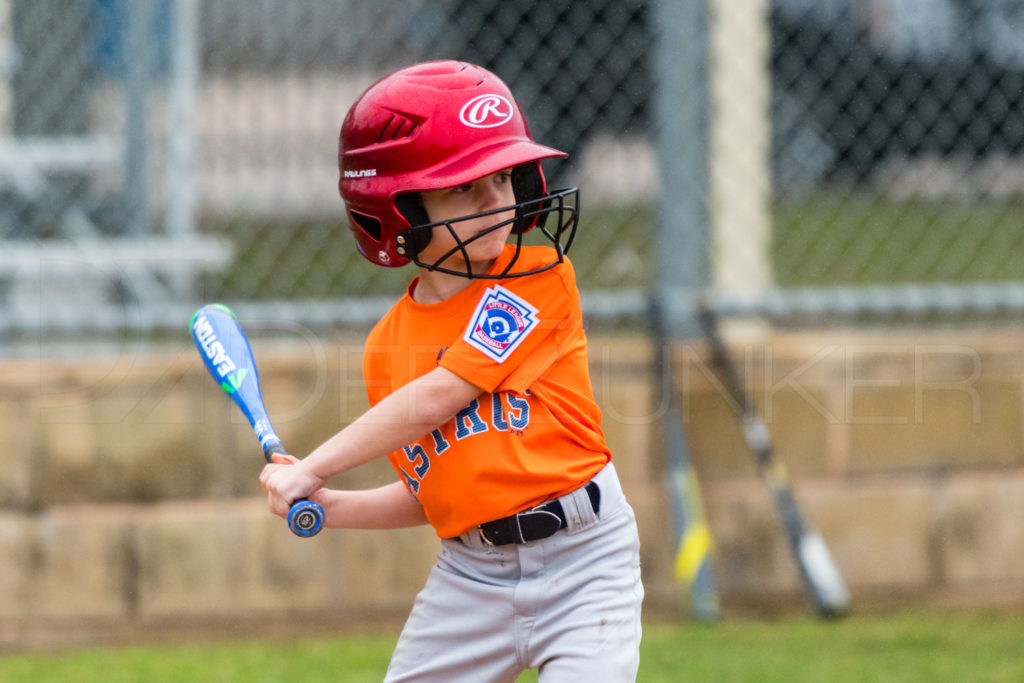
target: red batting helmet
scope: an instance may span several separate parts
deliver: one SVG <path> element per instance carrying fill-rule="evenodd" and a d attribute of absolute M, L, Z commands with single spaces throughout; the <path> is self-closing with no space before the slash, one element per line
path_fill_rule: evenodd
<path fill-rule="evenodd" d="M 369 87 L 352 106 L 342 124 L 339 146 L 339 188 L 360 253 L 374 264 L 390 267 L 403 266 L 411 260 L 424 267 L 449 272 L 438 265 L 417 262 L 416 253 L 428 243 L 433 228 L 419 198 L 419 192 L 457 186 L 511 167 L 517 219 L 512 232 L 520 236 L 537 224 L 555 244 L 559 262 L 564 250 L 560 242 L 563 230 L 570 228 L 569 243 L 576 226 L 576 204 L 566 207 L 565 196 L 577 194 L 576 189 L 547 194 L 540 159 L 566 156 L 564 152 L 535 143 L 520 109 L 505 83 L 491 72 L 471 64 L 453 61 L 434 61 L 402 68 Z M 554 234 L 543 228 L 548 212 L 561 214 Z M 479 278 L 478 273 L 454 273 Z"/>

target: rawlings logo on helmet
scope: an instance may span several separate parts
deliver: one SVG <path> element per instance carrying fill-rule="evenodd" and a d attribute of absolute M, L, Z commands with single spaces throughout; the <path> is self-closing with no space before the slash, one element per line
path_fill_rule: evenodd
<path fill-rule="evenodd" d="M 508 122 L 514 117 L 515 109 L 511 102 L 504 97 L 494 94 L 486 94 L 475 97 L 464 105 L 460 111 L 459 118 L 465 125 L 476 128 L 490 128 L 499 126 Z"/>
<path fill-rule="evenodd" d="M 360 178 L 377 177 L 377 169 L 363 169 L 361 170 L 344 170 L 342 174 L 344 178 Z"/>

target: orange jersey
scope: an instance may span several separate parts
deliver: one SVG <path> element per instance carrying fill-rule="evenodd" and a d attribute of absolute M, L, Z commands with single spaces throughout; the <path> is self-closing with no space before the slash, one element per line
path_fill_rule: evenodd
<path fill-rule="evenodd" d="M 422 506 L 440 538 L 455 537 L 485 522 L 503 517 L 574 490 L 594 476 L 612 458 L 600 426 L 601 415 L 593 397 L 577 286 L 571 264 L 567 261 L 536 275 L 500 280 L 473 280 L 468 287 L 443 302 L 423 306 L 410 297 L 416 282 L 369 333 L 362 368 L 371 405 L 439 365 L 483 389 L 483 393 L 453 419 L 388 458 Z M 551 261 L 549 247 L 524 247 L 517 264 L 532 267 Z M 510 259 L 515 248 L 509 245 L 491 270 L 498 273 Z"/>

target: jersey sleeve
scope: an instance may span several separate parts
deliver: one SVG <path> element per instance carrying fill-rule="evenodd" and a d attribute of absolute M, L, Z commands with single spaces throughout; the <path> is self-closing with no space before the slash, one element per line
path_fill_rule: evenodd
<path fill-rule="evenodd" d="M 565 344 L 572 331 L 582 326 L 578 292 L 572 267 L 567 260 L 553 269 L 531 276 L 500 281 L 486 288 L 477 301 L 462 335 L 454 341 L 441 358 L 440 365 L 488 392 L 504 390 L 522 393 L 566 352 Z"/>

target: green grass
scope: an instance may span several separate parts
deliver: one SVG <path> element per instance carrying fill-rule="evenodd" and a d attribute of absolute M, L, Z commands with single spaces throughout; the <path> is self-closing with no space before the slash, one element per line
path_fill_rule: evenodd
<path fill-rule="evenodd" d="M 993 281 L 1024 280 L 1024 262 L 1015 256 L 1024 248 L 1024 224 L 1020 219 L 1024 204 L 1019 199 L 975 201 L 929 200 L 892 201 L 871 195 L 821 193 L 777 202 L 773 214 L 773 256 L 777 281 L 783 285 L 883 284 L 888 283 Z"/>
<path fill-rule="evenodd" d="M 980 612 L 908 612 L 892 616 L 856 617 L 830 624 L 805 618 L 780 622 L 750 621 L 725 622 L 709 628 L 652 628 L 647 630 L 641 680 L 653 682 L 690 680 L 726 681 L 863 683 L 869 681 L 896 683 L 955 681 L 988 682 L 1024 680 L 1024 659 L 1017 655 L 1024 632 L 1024 616 L 984 611 Z"/>
<path fill-rule="evenodd" d="M 876 195 L 824 191 L 806 196 L 777 199 L 772 207 L 772 254 L 775 281 L 782 286 L 796 286 L 1024 280 L 1024 260 L 1017 257 L 1024 248 L 1024 202 L 1018 199 L 973 201 L 890 200 Z M 357 255 L 351 235 L 339 216 L 286 219 L 205 217 L 202 230 L 226 236 L 237 246 L 236 258 L 229 271 L 210 280 L 207 288 L 221 297 L 322 298 L 400 293 L 414 273 L 410 268 L 386 269 L 373 266 Z M 656 210 L 649 204 L 589 206 L 584 199 L 577 237 L 570 252 L 582 289 L 653 286 L 655 276 Z"/>
<path fill-rule="evenodd" d="M 1024 681 L 1024 657 L 1020 656 L 1024 632 L 1024 615 L 1001 611 L 910 611 L 889 615 L 855 616 L 839 622 L 823 622 L 807 618 L 772 620 L 727 619 L 715 625 L 650 623 L 645 626 L 639 682 L 676 683 L 682 681 L 860 683 L 962 682 L 988 683 Z M 0 680 L 62 683 L 241 682 L 251 683 L 344 681 L 350 683 L 381 680 L 394 641 L 392 636 L 371 637 L 362 635 L 302 640 L 285 640 L 93 650 L 45 655 L 0 657 Z M 538 680 L 532 671 L 519 679 L 524 682 Z"/>

